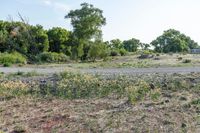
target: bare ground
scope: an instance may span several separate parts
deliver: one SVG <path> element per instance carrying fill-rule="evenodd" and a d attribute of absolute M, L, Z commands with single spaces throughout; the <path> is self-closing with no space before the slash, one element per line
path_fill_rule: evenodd
<path fill-rule="evenodd" d="M 81 132 L 85 133 L 92 132 L 113 132 L 117 133 L 124 132 L 134 132 L 139 133 L 143 132 L 153 133 L 157 132 L 170 133 L 168 132 L 175 133 L 179 132 L 198 133 L 200 130 L 200 123 L 197 122 L 195 114 L 198 110 L 194 107 L 189 107 L 186 103 L 190 101 L 186 101 L 178 102 L 181 104 L 176 104 L 171 101 L 176 100 L 177 102 L 178 98 L 170 99 L 166 98 L 156 103 L 146 103 L 144 102 L 136 105 L 132 105 L 128 103 L 126 99 L 121 99 L 105 98 L 104 99 L 74 100 L 42 99 L 44 100 L 38 99 L 37 100 L 31 99 L 17 99 L 19 100 L 14 99 L 9 101 L 0 102 L 0 109 L 1 113 L 0 120 L 0 130 L 7 132 L 12 132 L 21 130 L 21 132 L 43 133 L 58 132 L 62 133 L 71 132 Z"/>
<path fill-rule="evenodd" d="M 139 74 L 164 73 L 180 73 L 185 74 L 195 72 L 195 73 L 199 73 L 200 71 L 200 67 L 167 67 L 159 68 L 161 67 L 155 68 L 92 68 L 74 69 L 62 66 L 60 67 L 47 67 L 43 68 L 39 67 L 0 67 L 0 72 L 7 74 L 9 73 L 24 72 L 36 72 L 40 74 L 52 74 L 61 72 L 66 71 L 70 71 L 81 72 L 86 73 L 93 74 L 114 75 L 122 74 L 129 75 Z"/>

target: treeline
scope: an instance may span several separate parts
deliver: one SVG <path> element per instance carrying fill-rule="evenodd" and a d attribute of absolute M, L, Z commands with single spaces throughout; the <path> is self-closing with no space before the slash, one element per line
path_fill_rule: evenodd
<path fill-rule="evenodd" d="M 118 39 L 115 39 L 110 41 L 104 42 L 102 38 L 102 34 L 101 27 L 106 24 L 106 19 L 103 15 L 103 11 L 87 3 L 82 3 L 80 9 L 72 10 L 65 16 L 66 19 L 70 19 L 73 27 L 72 31 L 67 30 L 63 28 L 57 27 L 51 28 L 53 29 L 46 30 L 40 25 L 33 26 L 25 22 L 21 16 L 22 22 L 6 21 L 0 21 L 0 53 L 10 53 L 17 52 L 21 54 L 27 58 L 29 62 L 36 62 L 40 61 L 53 62 L 65 62 L 70 58 L 74 60 L 85 60 L 94 61 L 98 58 L 101 59 L 105 59 L 109 56 L 125 55 L 129 52 L 135 52 L 139 49 L 143 50 L 147 50 L 152 49 L 156 52 L 162 52 L 166 53 L 171 52 L 187 52 L 191 49 L 199 47 L 198 44 L 189 37 L 183 34 L 176 30 L 172 29 L 165 31 L 162 35 L 158 37 L 149 44 L 142 43 L 140 40 L 133 38 L 129 40 L 122 41 Z"/>
<path fill-rule="evenodd" d="M 63 28 L 57 27 L 53 27 L 52 29 L 46 30 L 40 25 L 32 26 L 34 25 L 25 24 L 22 22 L 16 22 L 0 21 L 0 52 L 3 53 L 8 52 L 6 53 L 18 52 L 26 56 L 32 60 L 34 60 L 37 55 L 43 55 L 48 52 L 51 53 L 56 53 L 65 55 L 74 59 L 73 55 L 76 54 L 74 46 L 73 33 Z M 137 51 L 139 47 L 146 49 L 148 49 L 150 45 L 141 43 L 139 40 L 133 38 L 133 39 L 122 41 L 118 39 L 114 39 L 110 41 L 104 42 L 102 40 L 88 41 L 82 49 L 84 54 L 79 59 L 88 60 L 94 60 L 97 58 L 105 58 L 108 56 L 126 55 L 128 51 L 129 52 L 133 52 Z"/>

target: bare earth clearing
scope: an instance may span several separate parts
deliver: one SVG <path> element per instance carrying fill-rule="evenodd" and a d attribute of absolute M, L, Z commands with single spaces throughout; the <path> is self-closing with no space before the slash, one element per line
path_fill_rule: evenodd
<path fill-rule="evenodd" d="M 91 74 L 110 75 L 116 75 L 120 74 L 125 75 L 146 74 L 157 73 L 178 73 L 183 73 L 183 74 L 195 72 L 196 73 L 200 72 L 200 67 L 174 67 L 156 68 L 89 68 L 77 69 L 73 69 L 66 67 L 47 67 L 43 68 L 29 67 L 7 67 L 9 68 L 4 67 L 0 67 L 0 72 L 6 73 L 6 74 L 10 73 L 25 72 L 25 73 L 30 72 L 35 72 L 41 74 L 52 74 L 61 72 L 66 71 L 73 71 L 87 73 Z"/>

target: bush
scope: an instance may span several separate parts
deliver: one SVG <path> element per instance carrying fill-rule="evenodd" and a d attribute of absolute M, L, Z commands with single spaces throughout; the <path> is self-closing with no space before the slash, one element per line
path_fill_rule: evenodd
<path fill-rule="evenodd" d="M 108 49 L 105 44 L 98 42 L 97 42 L 91 46 L 88 53 L 88 57 L 93 61 L 97 60 L 95 59 L 97 58 L 104 59 L 105 60 L 109 55 Z"/>
<path fill-rule="evenodd" d="M 13 64 L 26 64 L 27 62 L 26 58 L 22 55 L 16 52 L 12 53 L 0 53 L 0 64 L 3 64 L 5 66 L 9 66 Z"/>
<path fill-rule="evenodd" d="M 45 52 L 40 54 L 37 56 L 37 59 L 41 62 L 54 63 L 57 62 L 55 63 L 65 62 L 69 60 L 69 57 L 62 53 L 49 52 Z"/>
<path fill-rule="evenodd" d="M 110 56 L 118 56 L 119 54 L 117 50 L 112 50 L 110 54 Z"/>
<path fill-rule="evenodd" d="M 141 59 L 145 59 L 152 58 L 154 57 L 154 53 L 148 50 L 143 50 L 145 51 L 141 51 L 141 53 L 139 57 L 137 58 Z"/>
<path fill-rule="evenodd" d="M 120 49 L 119 52 L 121 56 L 125 56 L 127 53 L 128 52 L 124 49 Z"/>
<path fill-rule="evenodd" d="M 178 57 L 178 59 L 179 61 L 183 59 L 182 57 Z"/>
<path fill-rule="evenodd" d="M 187 59 L 183 60 L 183 63 L 191 63 L 191 60 L 190 59 Z"/>

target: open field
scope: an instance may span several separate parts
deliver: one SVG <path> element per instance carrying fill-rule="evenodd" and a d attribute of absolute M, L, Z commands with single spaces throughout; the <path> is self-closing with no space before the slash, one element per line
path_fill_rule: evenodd
<path fill-rule="evenodd" d="M 182 74 L 150 74 L 114 76 L 94 75 L 82 74 L 65 72 L 51 76 L 44 76 L 33 74 L 25 74 L 20 73 L 1 76 L 0 93 L 0 131 L 7 132 L 36 132 L 40 133 L 47 132 L 117 132 L 153 132 L 151 133 L 160 132 L 166 133 L 171 132 L 181 132 L 196 133 L 200 132 L 200 89 L 200 73 Z"/>
<path fill-rule="evenodd" d="M 105 62 L 84 63 L 54 64 L 32 65 L 23 66 L 19 67 L 15 66 L 11 67 L 0 67 L 1 74 L 0 79 L 0 132 L 9 132 L 13 133 L 24 132 L 42 133 L 57 132 L 112 132 L 146 132 L 150 133 L 161 132 L 166 133 L 171 132 L 200 133 L 200 127 L 200 66 L 199 55 L 168 55 L 164 54 L 148 59 L 138 59 L 137 55 L 121 57 L 115 57 L 109 61 Z M 191 60 L 189 63 L 183 63 L 184 59 Z"/>
<path fill-rule="evenodd" d="M 116 74 L 117 75 L 121 74 L 125 75 L 140 74 L 163 73 L 181 73 L 200 72 L 200 55 L 193 55 L 189 54 L 185 55 L 175 54 L 171 55 L 163 54 L 162 55 L 156 56 L 152 58 L 144 59 L 140 59 L 136 58 L 140 55 L 138 55 L 115 57 L 107 61 L 90 62 L 82 63 L 72 62 L 64 64 L 51 64 L 31 65 L 7 67 L 0 67 L 0 72 L 5 73 L 30 72 L 28 73 L 34 72 L 42 74 L 51 74 L 58 73 L 64 71 L 78 72 L 85 73 L 95 74 L 112 75 Z M 184 62 L 185 60 L 189 60 L 189 62 Z"/>

